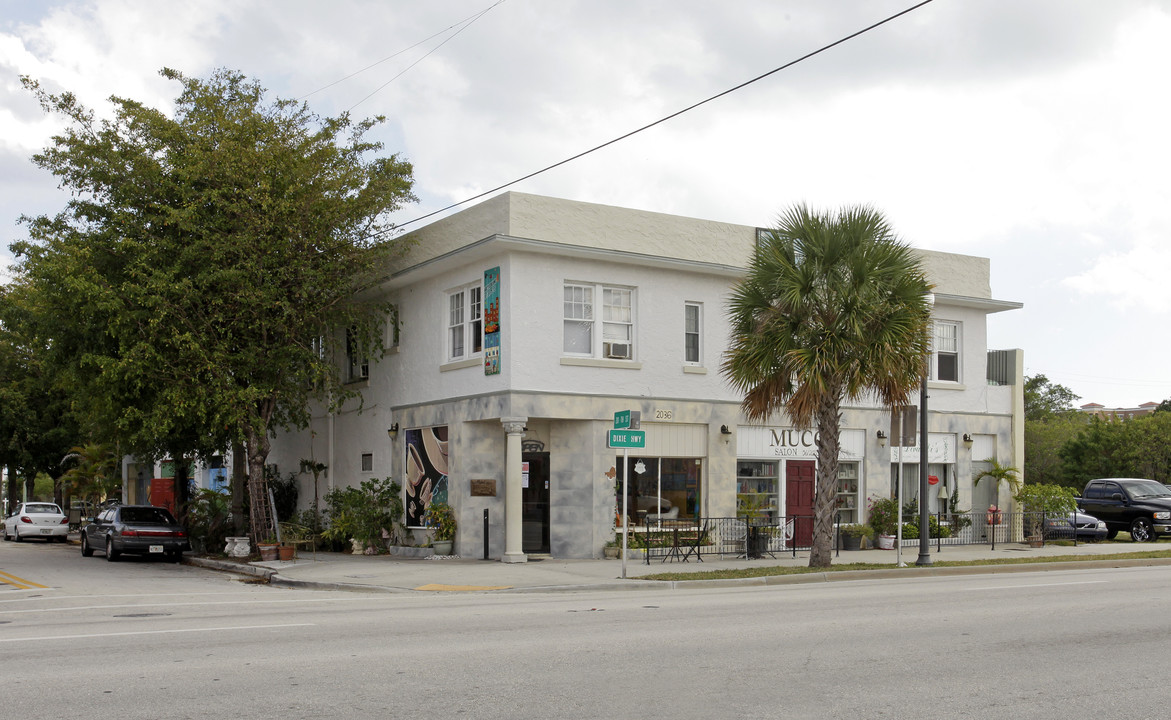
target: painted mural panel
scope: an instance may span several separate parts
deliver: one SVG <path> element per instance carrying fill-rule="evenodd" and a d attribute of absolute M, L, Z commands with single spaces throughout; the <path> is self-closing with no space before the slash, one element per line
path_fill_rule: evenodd
<path fill-rule="evenodd" d="M 424 515 L 432 502 L 448 503 L 448 476 L 449 462 L 447 425 L 405 430 L 406 450 L 406 483 L 405 522 L 408 527 L 424 527 Z"/>
<path fill-rule="evenodd" d="M 496 267 L 485 271 L 484 276 L 484 314 L 485 318 L 484 331 L 484 367 L 485 375 L 500 374 L 500 268 Z"/>

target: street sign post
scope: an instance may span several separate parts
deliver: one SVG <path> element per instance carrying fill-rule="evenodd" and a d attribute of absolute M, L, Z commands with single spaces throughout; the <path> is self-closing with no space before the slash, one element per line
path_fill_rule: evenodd
<path fill-rule="evenodd" d="M 641 418 L 641 411 L 623 410 L 614 413 L 614 429 L 608 432 L 608 448 L 623 448 L 622 527 L 622 543 L 621 554 L 623 579 L 627 578 L 628 526 L 628 487 L 630 470 L 629 465 L 629 448 L 645 448 L 645 432 L 640 430 Z"/>

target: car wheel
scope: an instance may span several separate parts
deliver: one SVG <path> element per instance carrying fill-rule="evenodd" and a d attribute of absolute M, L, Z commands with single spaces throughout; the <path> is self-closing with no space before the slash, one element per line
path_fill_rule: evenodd
<path fill-rule="evenodd" d="M 4 536 L 4 540 L 6 541 L 10 541 L 13 539 L 9 536 L 8 531 L 6 527 L 3 534 Z"/>
<path fill-rule="evenodd" d="M 113 547 L 112 538 L 107 537 L 105 547 L 105 555 L 108 562 L 112 562 L 118 559 L 119 553 L 116 552 Z"/>
<path fill-rule="evenodd" d="M 1113 529 L 1107 530 L 1106 539 L 1109 540 L 1115 540 L 1119 531 Z"/>
<path fill-rule="evenodd" d="M 182 558 L 182 551 L 174 551 L 167 554 L 167 560 L 174 563 L 180 563 Z"/>
<path fill-rule="evenodd" d="M 23 542 L 22 537 L 19 532 L 18 529 L 14 528 L 13 532 L 14 540 L 17 542 Z"/>
<path fill-rule="evenodd" d="M 83 557 L 91 557 L 93 554 L 93 550 L 90 546 L 86 535 L 82 533 L 81 542 L 81 553 Z"/>
<path fill-rule="evenodd" d="M 1130 531 L 1133 541 L 1138 542 L 1148 542 L 1153 540 L 1155 536 L 1152 530 L 1152 524 L 1150 519 L 1143 517 L 1139 517 L 1134 520 L 1131 525 Z"/>

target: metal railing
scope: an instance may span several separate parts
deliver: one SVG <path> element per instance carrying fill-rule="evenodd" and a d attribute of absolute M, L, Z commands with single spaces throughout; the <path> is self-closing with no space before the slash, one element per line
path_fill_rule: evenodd
<path fill-rule="evenodd" d="M 796 558 L 797 551 L 810 550 L 814 516 L 789 516 L 776 518 L 719 517 L 669 520 L 630 528 L 629 548 L 640 553 L 647 564 L 654 560 L 702 561 L 705 556 L 736 557 L 751 559 L 775 557 L 784 553 Z M 938 551 L 945 546 L 988 545 L 1029 542 L 1043 544 L 1052 540 L 1078 540 L 1074 529 L 1055 535 L 1046 531 L 1044 513 L 999 511 L 995 513 L 934 514 L 929 543 Z M 918 517 L 903 523 L 907 532 L 901 541 L 904 548 L 918 545 Z M 840 535 L 835 527 L 833 546 L 839 553 L 842 547 Z"/>

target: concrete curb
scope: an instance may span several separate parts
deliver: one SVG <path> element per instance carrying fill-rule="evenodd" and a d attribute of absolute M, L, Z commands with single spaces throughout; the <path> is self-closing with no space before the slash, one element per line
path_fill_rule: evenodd
<path fill-rule="evenodd" d="M 948 567 L 929 566 L 864 570 L 850 570 L 739 578 L 658 581 L 638 578 L 595 583 L 512 587 L 497 589 L 459 590 L 464 593 L 518 594 L 533 593 L 565 593 L 597 591 L 682 590 L 791 585 L 885 579 L 1005 574 L 1091 569 L 1107 567 L 1121 568 L 1171 565 L 1171 558 L 1134 558 L 1010 564 L 997 564 Z M 199 567 L 263 579 L 275 586 L 315 590 L 394 594 L 429 594 L 441 591 L 368 584 L 306 580 L 282 576 L 276 569 L 207 558 L 184 556 L 183 563 Z"/>

